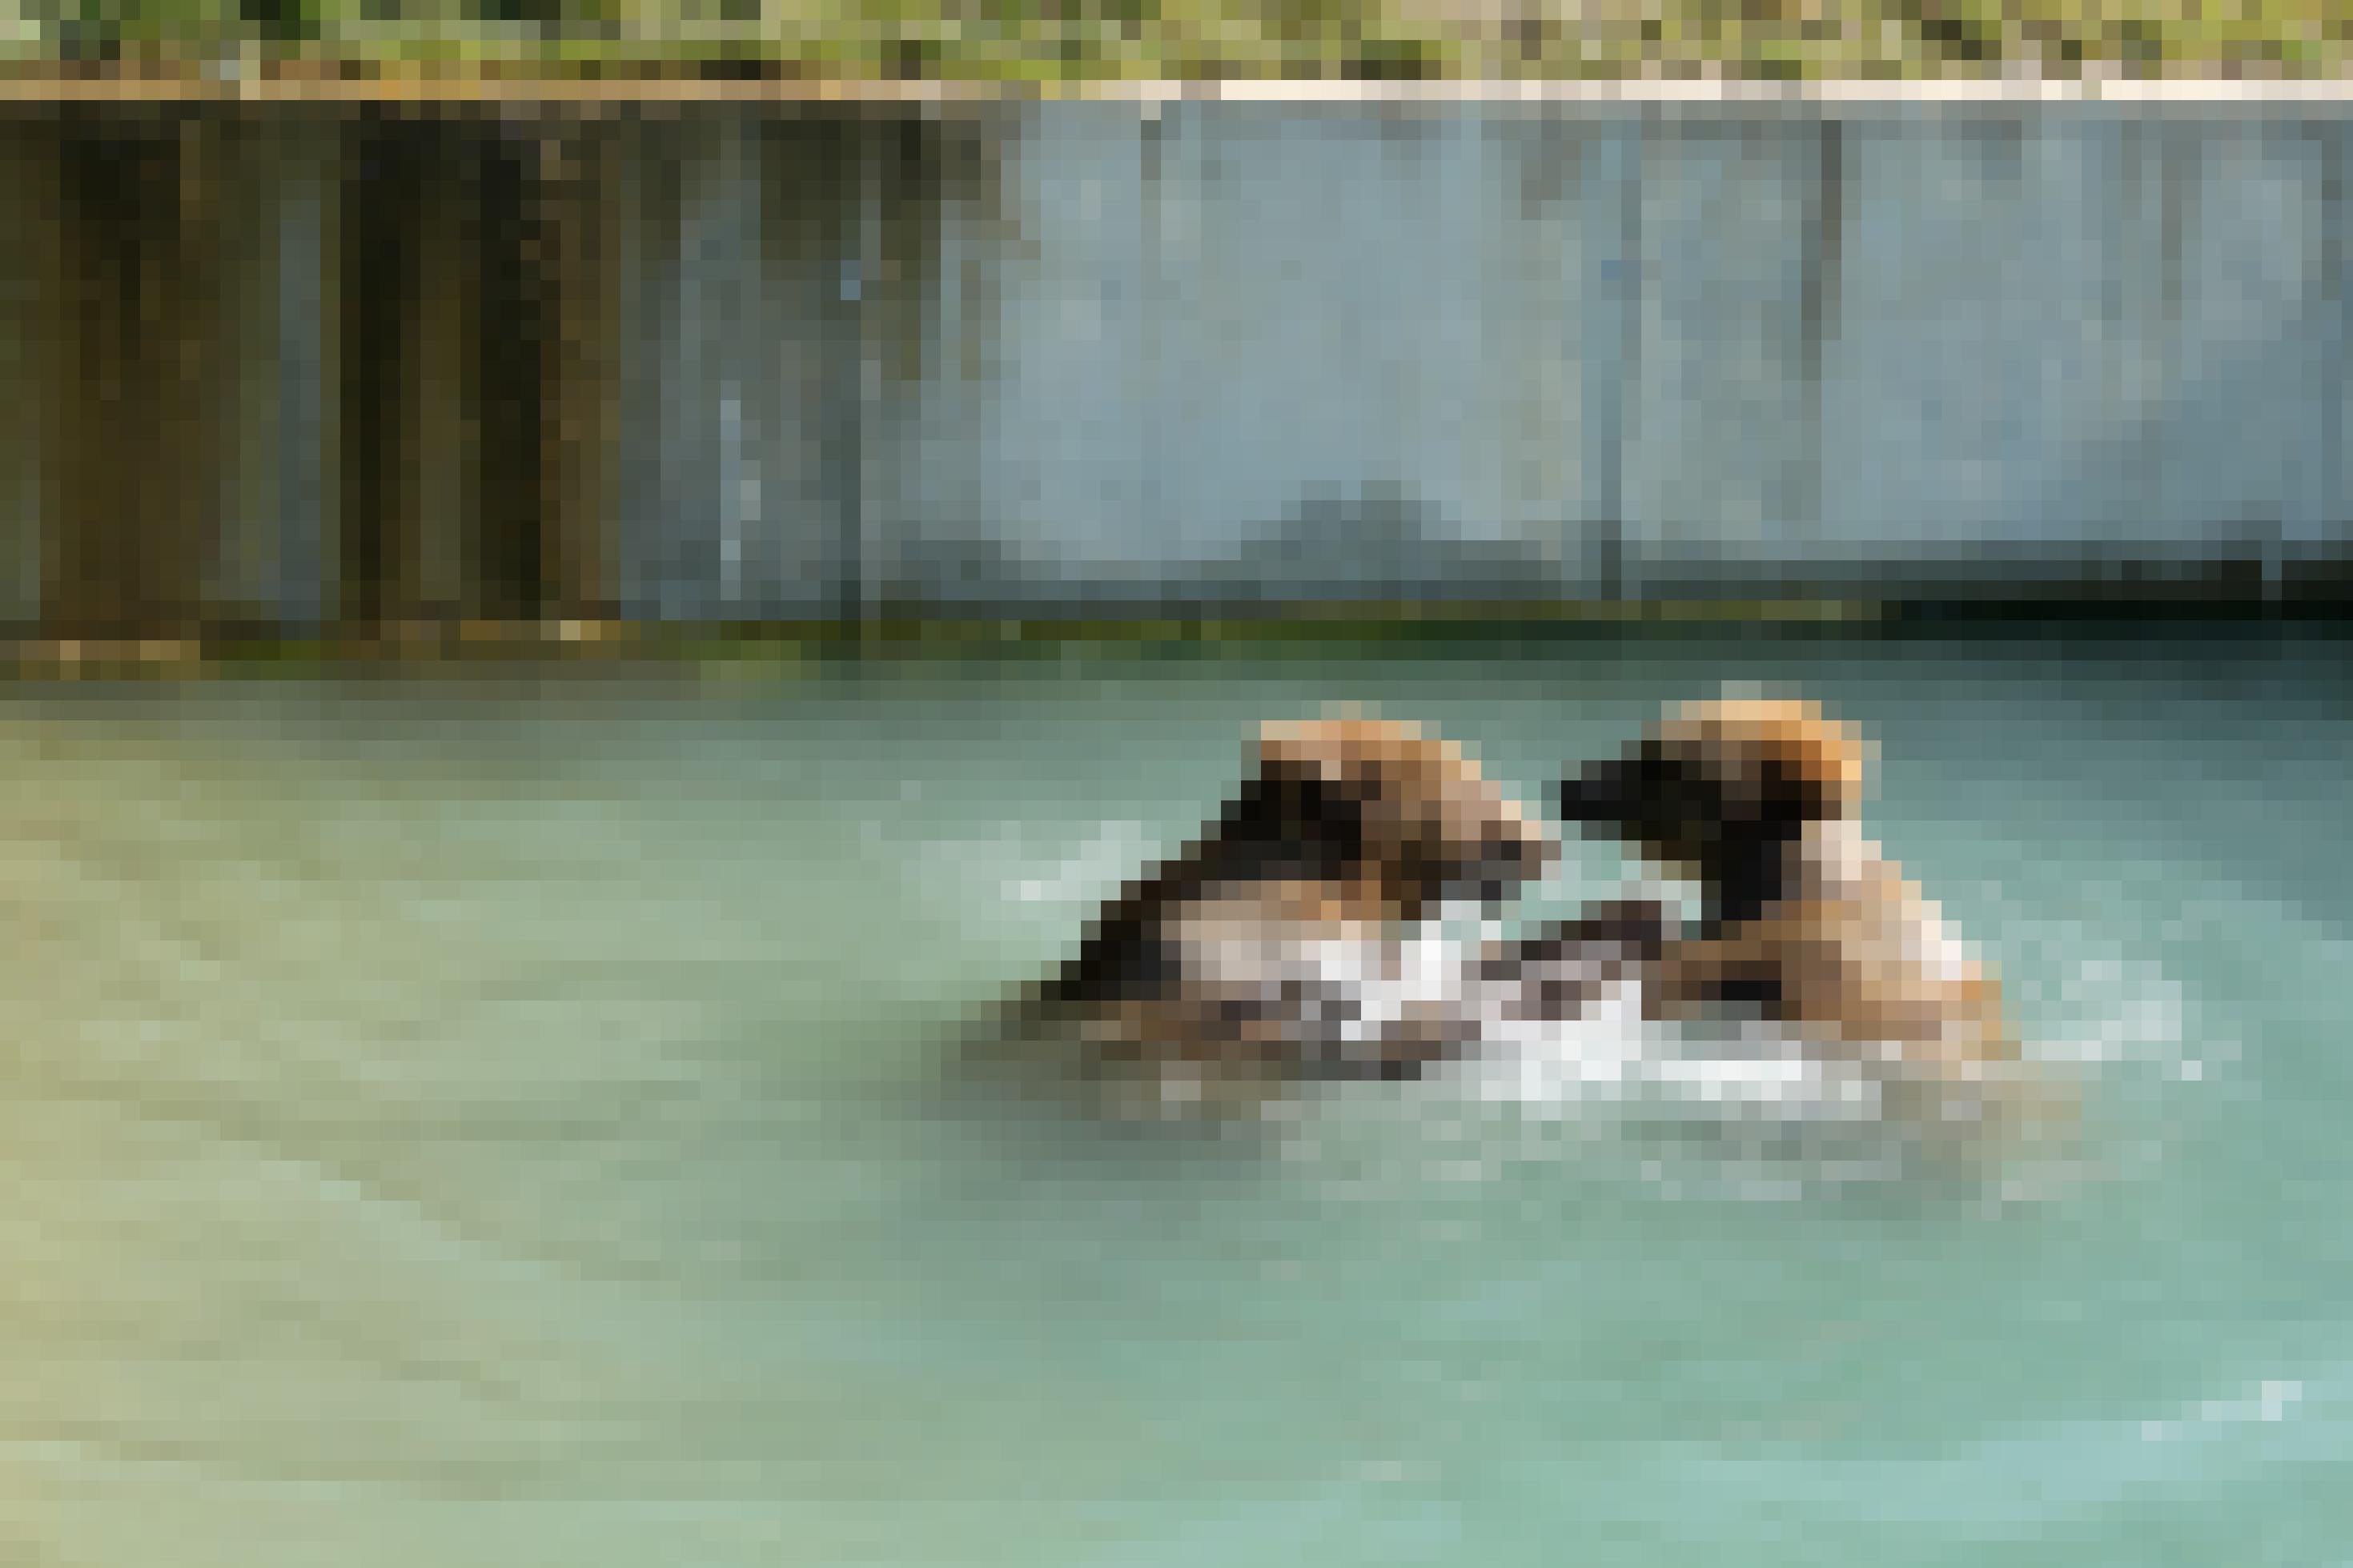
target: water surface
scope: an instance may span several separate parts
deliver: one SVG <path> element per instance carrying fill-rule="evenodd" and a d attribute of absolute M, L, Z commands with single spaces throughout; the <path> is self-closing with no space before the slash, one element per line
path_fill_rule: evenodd
<path fill-rule="evenodd" d="M 2339 1563 L 2353 1533 L 2353 1248 L 2342 1220 L 2353 867 L 2340 805 L 2353 745 L 2343 644 L 2285 632 L 1873 644 L 1733 637 L 1337 657 L 1100 655 L 554 680 L 460 678 L 16 690 L 0 711 L 0 839 L 17 935 L 6 951 L 0 1318 L 0 1539 L 11 1562 L 121 1564 L 1686 1563 Z M 1526 795 L 1672 700 L 1734 679 L 1798 685 L 1875 732 L 1880 837 L 2002 967 L 2039 1052 L 2083 1066 L 2100 1134 L 2091 1173 L 2002 1201 L 1651 1146 L 1574 1100 L 1475 1107 L 1433 1089 L 1352 1094 L 1264 1140 L 1143 1137 L 976 1104 L 942 1063 L 957 1016 L 1070 942 L 1092 900 L 1212 810 L 1256 721 L 1347 700 L 1438 725 Z M 1615 886 L 1623 866 L 1586 845 L 1536 908 Z"/>

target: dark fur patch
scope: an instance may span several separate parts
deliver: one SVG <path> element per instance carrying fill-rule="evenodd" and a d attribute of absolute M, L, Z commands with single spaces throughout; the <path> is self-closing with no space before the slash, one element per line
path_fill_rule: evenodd
<path fill-rule="evenodd" d="M 1282 774 L 1254 778 L 1194 840 L 1126 886 L 1090 924 L 1078 952 L 1059 967 L 1041 991 L 1049 1005 L 1068 1005 L 1171 994 L 1182 983 L 1182 963 L 1164 922 L 1170 912 L 1188 906 L 1220 887 L 1278 881 L 1337 881 L 1359 868 L 1364 858 L 1364 802 L 1360 791 L 1319 777 Z"/>
<path fill-rule="evenodd" d="M 1755 919 L 1780 897 L 1788 847 L 1839 805 L 1827 786 L 1778 758 L 1765 757 L 1745 771 L 1689 743 L 1651 739 L 1616 758 L 1591 766 L 1562 785 L 1562 814 L 1591 833 L 1629 840 L 1655 860 L 1690 866 L 1708 889 L 1707 922 L 1713 926 Z"/>

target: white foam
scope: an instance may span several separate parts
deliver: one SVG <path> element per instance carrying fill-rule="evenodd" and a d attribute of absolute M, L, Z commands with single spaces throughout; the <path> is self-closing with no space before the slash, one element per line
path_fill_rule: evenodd
<path fill-rule="evenodd" d="M 1768 1029 L 1748 1027 L 1728 1036 L 1661 1026 L 1643 1020 L 1640 983 L 1629 978 L 1609 986 L 1576 1018 L 1532 1020 L 1492 1017 L 1484 1037 L 1486 1049 L 1466 1067 L 1459 1081 L 1485 1102 L 1558 1116 L 1607 1110 L 1620 1116 L 1733 1121 L 1856 1121 L 1877 1116 L 1877 1089 L 1862 1075 L 1814 1061 L 1795 1041 Z"/>
<path fill-rule="evenodd" d="M 2172 1441 L 2216 1426 L 2253 1424 L 2277 1424 L 2286 1419 L 2305 1402 L 2306 1391 L 2302 1381 L 2292 1379 L 2266 1379 L 2236 1396 L 2200 1401 L 2178 1415 L 2143 1420 L 2138 1433 L 2146 1442 Z"/>

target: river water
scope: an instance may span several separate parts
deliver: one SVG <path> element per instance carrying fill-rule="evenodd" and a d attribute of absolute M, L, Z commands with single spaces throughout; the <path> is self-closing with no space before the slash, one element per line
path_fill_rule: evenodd
<path fill-rule="evenodd" d="M 2284 630 L 1872 641 L 1706 637 L 1344 653 L 1093 654 L 605 672 L 12 689 L 0 707 L 0 841 L 15 930 L 0 994 L 0 1557 L 40 1565 L 1499 1563 L 2343 1563 L 2353 1524 L 2353 1248 L 2341 1206 L 2353 1167 L 2342 1020 L 2353 994 L 2345 645 Z M 970 1092 L 947 1061 L 956 1020 L 1073 939 L 1092 900 L 1215 808 L 1256 721 L 1346 700 L 1436 725 L 1528 796 L 1656 711 L 1731 679 L 1816 693 L 1879 740 L 1879 837 L 2002 969 L 2036 1052 L 2080 1076 L 2094 1133 L 2081 1170 L 1958 1192 L 1834 1173 L 1734 1140 L 1654 1139 L 1560 1077 L 1348 1092 L 1250 1138 L 1129 1132 Z M 1620 885 L 1625 867 L 1581 844 L 1535 910 Z"/>

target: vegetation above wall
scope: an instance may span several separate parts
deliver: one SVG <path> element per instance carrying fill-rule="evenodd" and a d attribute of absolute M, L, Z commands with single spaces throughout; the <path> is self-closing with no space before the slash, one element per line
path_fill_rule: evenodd
<path fill-rule="evenodd" d="M 712 77 L 800 82 L 966 82 L 1036 90 L 1132 80 L 1392 80 L 1487 79 L 1862 79 L 2183 77 L 2269 79 L 2329 78 L 2353 66 L 2353 0 L 0 0 L 0 66 L 21 88 L 93 74 L 166 83 L 189 79 Z"/>

